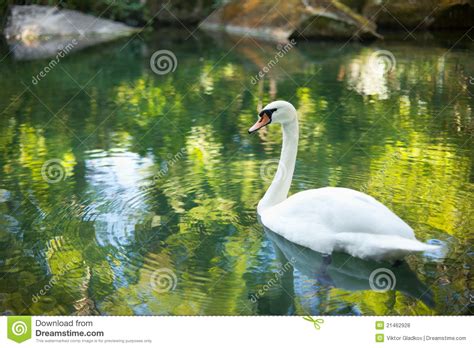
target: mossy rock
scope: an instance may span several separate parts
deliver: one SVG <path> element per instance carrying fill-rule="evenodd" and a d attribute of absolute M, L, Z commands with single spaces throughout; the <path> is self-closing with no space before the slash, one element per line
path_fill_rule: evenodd
<path fill-rule="evenodd" d="M 328 37 L 338 39 L 345 39 L 365 37 L 378 37 L 375 24 L 341 2 L 334 0 L 314 0 L 310 1 L 290 0 L 275 3 L 269 0 L 232 0 L 224 5 L 200 24 L 205 29 L 226 31 L 232 34 L 252 36 L 270 40 L 285 40 L 292 36 L 317 37 Z M 362 6 L 361 3 L 351 2 L 352 6 Z"/>

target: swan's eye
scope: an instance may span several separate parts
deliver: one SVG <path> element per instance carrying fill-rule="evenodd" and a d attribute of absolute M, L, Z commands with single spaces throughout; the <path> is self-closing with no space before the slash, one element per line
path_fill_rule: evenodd
<path fill-rule="evenodd" d="M 278 108 L 273 108 L 275 109 L 268 109 L 262 110 L 259 114 L 260 118 L 261 116 L 262 118 L 265 113 L 269 118 L 271 118 L 273 113 L 278 110 L 276 109 Z"/>

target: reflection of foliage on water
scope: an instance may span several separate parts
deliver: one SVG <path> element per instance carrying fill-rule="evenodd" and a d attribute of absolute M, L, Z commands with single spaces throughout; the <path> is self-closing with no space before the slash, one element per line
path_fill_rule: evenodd
<path fill-rule="evenodd" d="M 271 276 L 276 260 L 255 219 L 255 206 L 267 187 L 258 174 L 263 161 L 279 156 L 281 135 L 275 126 L 251 138 L 245 131 L 255 119 L 257 102 L 268 103 L 274 96 L 264 90 L 277 85 L 277 98 L 292 99 L 299 111 L 302 135 L 292 192 L 327 185 L 361 188 L 392 208 L 415 228 L 418 238 L 449 240 L 448 262 L 438 264 L 414 257 L 407 260 L 428 283 L 432 283 L 438 306 L 432 310 L 422 302 L 394 291 L 379 295 L 369 291 L 352 292 L 321 286 L 311 290 L 321 298 L 317 306 L 308 309 L 307 296 L 290 287 L 274 287 L 268 299 L 287 299 L 274 313 L 336 312 L 355 307 L 362 314 L 425 314 L 452 313 L 452 308 L 441 297 L 451 298 L 468 287 L 466 245 L 472 244 L 472 225 L 467 218 L 474 212 L 472 190 L 472 155 L 468 152 L 473 103 L 466 82 L 459 74 L 467 75 L 474 67 L 466 66 L 464 72 L 455 71 L 457 59 L 469 64 L 463 51 L 444 56 L 444 49 L 419 49 L 410 60 L 411 47 L 389 47 L 397 58 L 396 70 L 376 76 L 366 66 L 373 49 L 350 46 L 337 55 L 303 47 L 293 49 L 260 86 L 250 86 L 248 78 L 269 59 L 257 48 L 244 46 L 220 60 L 228 48 L 199 48 L 187 43 L 175 48 L 181 66 L 172 74 L 158 77 L 149 70 L 145 49 L 152 53 L 156 47 L 143 47 L 135 40 L 115 58 L 122 44 L 80 52 L 60 63 L 83 87 L 100 70 L 84 91 L 63 74 L 52 72 L 39 87 L 21 94 L 24 86 L 10 81 L 28 80 L 42 62 L 0 65 L 0 107 L 6 110 L 0 120 L 0 185 L 14 193 L 12 201 L 0 206 L 0 216 L 12 217 L 0 226 L 2 249 L 1 309 L 22 314 L 108 313 L 113 314 L 252 314 L 259 311 L 247 296 Z M 124 200 L 121 218 L 135 224 L 135 230 L 120 241 L 100 239 L 96 217 L 107 210 L 106 198 L 92 188 L 87 175 L 91 170 L 88 160 L 102 156 L 126 156 L 132 152 L 153 160 L 153 166 L 135 170 L 139 181 L 152 178 L 169 155 L 186 148 L 184 157 L 168 168 L 168 173 L 132 197 L 119 190 L 116 201 Z M 149 286 L 151 273 L 158 268 L 173 269 L 179 280 L 175 290 L 157 295 Z M 41 176 L 41 165 L 53 157 L 67 164 L 65 180 L 50 186 Z M 31 305 L 31 294 L 43 287 L 73 257 L 79 260 L 76 267 L 58 277 L 57 284 L 37 304 Z M 277 69 L 291 66 L 290 77 Z M 60 237 L 61 244 L 52 249 L 50 242 Z M 143 205 L 133 211 L 136 199 Z"/>

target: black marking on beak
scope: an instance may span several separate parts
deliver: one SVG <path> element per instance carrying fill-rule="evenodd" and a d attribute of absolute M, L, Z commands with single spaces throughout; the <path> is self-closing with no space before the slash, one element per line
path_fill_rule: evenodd
<path fill-rule="evenodd" d="M 260 112 L 259 115 L 261 117 L 262 117 L 264 113 L 265 114 L 271 119 L 272 118 L 272 114 L 278 109 L 276 108 L 273 109 L 265 109 Z"/>
<path fill-rule="evenodd" d="M 274 108 L 276 109 L 271 109 L 263 110 L 259 113 L 259 117 L 260 117 L 259 121 L 252 126 L 248 131 L 249 134 L 255 133 L 255 132 L 271 123 L 272 121 L 272 114 L 278 109 Z"/>

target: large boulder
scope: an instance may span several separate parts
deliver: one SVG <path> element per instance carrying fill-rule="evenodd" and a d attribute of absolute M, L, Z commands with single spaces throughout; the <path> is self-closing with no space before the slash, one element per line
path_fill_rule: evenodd
<path fill-rule="evenodd" d="M 273 40 L 284 40 L 293 35 L 309 37 L 347 38 L 379 37 L 374 23 L 340 2 L 335 0 L 289 0 L 276 2 L 272 0 L 230 0 L 201 23 L 200 27 L 209 30 L 222 30 L 232 34 L 245 35 Z"/>
<path fill-rule="evenodd" d="M 4 34 L 13 52 L 14 57 L 18 59 L 33 59 L 51 57 L 68 47 L 68 53 L 74 50 L 133 34 L 137 29 L 121 23 L 84 14 L 76 11 L 47 6 L 30 5 L 32 6 L 11 6 L 10 15 L 4 30 Z"/>

